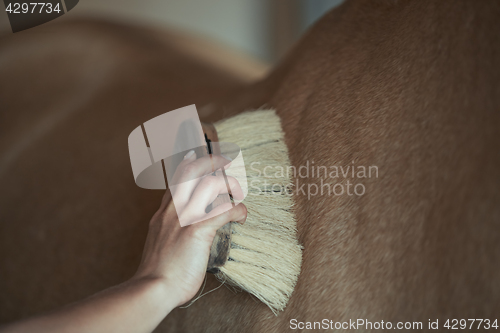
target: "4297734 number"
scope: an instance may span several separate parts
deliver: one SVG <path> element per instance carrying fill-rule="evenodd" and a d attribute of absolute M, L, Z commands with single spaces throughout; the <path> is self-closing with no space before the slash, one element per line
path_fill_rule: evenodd
<path fill-rule="evenodd" d="M 31 13 L 43 13 L 41 12 L 50 13 L 55 12 L 60 14 L 61 10 L 58 2 L 54 7 L 52 3 L 9 3 L 6 9 L 6 12 L 14 14 Z"/>
<path fill-rule="evenodd" d="M 448 329 L 481 329 L 479 328 L 488 329 L 498 329 L 498 324 L 496 319 L 492 322 L 488 319 L 459 319 L 461 320 L 455 319 L 448 319 L 443 326 Z"/>

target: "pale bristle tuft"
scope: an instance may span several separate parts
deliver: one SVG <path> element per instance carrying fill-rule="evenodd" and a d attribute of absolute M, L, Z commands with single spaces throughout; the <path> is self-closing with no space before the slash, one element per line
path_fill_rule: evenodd
<path fill-rule="evenodd" d="M 302 251 L 297 239 L 295 215 L 293 211 L 293 201 L 291 194 L 290 162 L 280 120 L 274 110 L 259 110 L 243 113 L 215 124 L 220 142 L 235 143 L 241 148 L 246 170 L 248 185 L 248 194 L 243 203 L 248 207 L 248 216 L 244 225 L 233 223 L 232 243 L 228 261 L 221 269 L 217 277 L 252 294 L 271 308 L 275 314 L 285 308 L 296 284 L 301 269 Z M 272 166 L 268 170 L 265 178 L 263 170 L 267 166 Z"/>

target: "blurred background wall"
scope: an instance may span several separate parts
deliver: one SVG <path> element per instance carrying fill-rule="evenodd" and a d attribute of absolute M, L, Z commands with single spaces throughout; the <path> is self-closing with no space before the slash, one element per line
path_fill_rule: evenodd
<path fill-rule="evenodd" d="M 69 19 L 75 16 L 91 16 L 135 23 L 176 28 L 196 34 L 204 38 L 211 38 L 245 53 L 265 63 L 273 64 L 287 51 L 306 29 L 327 11 L 340 4 L 343 0 L 81 0 L 75 9 L 59 19 Z M 6 21 L 7 17 L 4 9 L 1 15 L 0 30 L 10 29 Z"/>

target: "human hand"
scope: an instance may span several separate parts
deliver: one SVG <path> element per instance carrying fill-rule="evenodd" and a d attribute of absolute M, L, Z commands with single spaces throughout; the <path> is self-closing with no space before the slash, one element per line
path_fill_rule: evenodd
<path fill-rule="evenodd" d="M 224 179 L 220 174 L 215 176 L 211 175 L 212 168 L 218 169 L 229 166 L 230 161 L 220 156 L 214 155 L 196 159 L 196 154 L 189 152 L 178 167 L 174 176 L 176 187 L 171 201 L 170 191 L 166 191 L 160 207 L 151 220 L 141 263 L 133 279 L 152 278 L 160 281 L 169 288 L 170 295 L 175 298 L 175 306 L 181 305 L 193 298 L 200 287 L 205 275 L 211 246 L 217 230 L 225 224 L 231 221 L 243 223 L 246 219 L 247 211 L 246 207 L 241 203 L 233 208 L 231 203 L 226 203 L 218 206 L 209 212 L 205 212 L 205 208 L 216 199 L 218 195 L 227 193 L 227 187 Z M 232 194 L 235 199 L 243 199 L 243 192 L 237 180 L 232 177 L 227 177 Z M 186 221 L 194 223 L 183 227 L 180 225 L 187 225 Z"/>

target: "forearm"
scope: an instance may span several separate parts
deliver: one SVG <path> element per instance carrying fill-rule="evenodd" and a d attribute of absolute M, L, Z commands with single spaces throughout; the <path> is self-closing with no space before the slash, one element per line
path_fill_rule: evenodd
<path fill-rule="evenodd" d="M 247 215 L 247 208 L 242 203 L 214 217 L 204 210 L 218 194 L 213 189 L 210 182 L 206 181 L 197 185 L 178 192 L 180 202 L 186 203 L 182 211 L 178 213 L 169 196 L 165 196 L 158 211 L 151 220 L 142 259 L 135 276 L 132 280 L 104 291 L 84 300 L 67 306 L 54 312 L 23 320 L 0 329 L 3 333 L 23 332 L 58 333 L 62 332 L 83 333 L 131 332 L 135 333 L 150 332 L 168 315 L 173 308 L 192 299 L 201 285 L 205 276 L 210 249 L 216 230 L 233 220 L 243 223 Z M 187 169 L 186 174 L 182 173 L 178 184 L 186 184 L 187 180 L 193 179 L 193 174 L 187 171 L 194 170 L 198 177 L 212 173 L 214 165 L 217 170 L 231 162 L 223 157 L 213 155 L 196 160 L 196 154 L 192 153 L 186 156 L 181 164 Z M 200 222 L 182 227 L 178 215 L 191 217 Z M 202 198 L 202 202 L 195 205 L 190 202 L 193 197 Z M 218 188 L 226 195 L 227 185 Z M 233 195 L 243 193 L 240 186 L 239 191 L 232 191 Z M 192 211 L 188 211 L 186 207 L 193 207 Z"/>
<path fill-rule="evenodd" d="M 50 332 L 54 333 L 63 332 L 104 332 L 151 332 L 177 304 L 177 298 L 175 294 L 175 288 L 157 279 L 141 279 L 129 281 L 106 290 L 80 302 L 69 305 L 57 311 L 15 323 L 2 329 L 1 332 Z"/>

